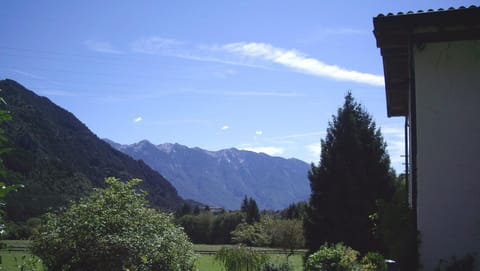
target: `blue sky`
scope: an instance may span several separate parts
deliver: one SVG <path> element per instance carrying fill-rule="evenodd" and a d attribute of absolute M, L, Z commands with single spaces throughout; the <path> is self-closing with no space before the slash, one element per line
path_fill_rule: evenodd
<path fill-rule="evenodd" d="M 342 104 L 344 96 L 349 89 L 382 129 L 394 167 L 400 173 L 403 169 L 403 118 L 386 118 L 385 96 L 382 62 L 373 34 L 372 18 L 380 13 L 468 6 L 476 1 L 208 1 L 39 1 L 3 0 L 0 11 L 0 78 L 14 79 L 39 94 L 44 96 L 73 113 L 97 135 L 125 144 L 147 139 L 156 144 L 171 142 L 213 150 L 233 147 L 318 163 L 320 139 L 324 137 L 328 122 Z"/>

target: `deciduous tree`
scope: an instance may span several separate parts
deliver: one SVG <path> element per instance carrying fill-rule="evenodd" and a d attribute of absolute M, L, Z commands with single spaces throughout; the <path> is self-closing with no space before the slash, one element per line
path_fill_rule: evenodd
<path fill-rule="evenodd" d="M 32 252 L 40 257 L 49 270 L 55 271 L 62 270 L 91 271 L 102 270 L 183 271 L 194 270 L 193 262 L 194 258 L 193 248 L 185 233 L 178 227 L 173 224 L 169 215 L 157 211 L 146 207 L 147 203 L 144 193 L 135 192 L 134 187 L 139 181 L 134 179 L 124 184 L 115 178 L 106 178 L 106 182 L 108 186 L 104 189 L 95 189 L 92 195 L 72 204 L 63 212 L 47 214 L 38 234 L 34 236 Z"/>

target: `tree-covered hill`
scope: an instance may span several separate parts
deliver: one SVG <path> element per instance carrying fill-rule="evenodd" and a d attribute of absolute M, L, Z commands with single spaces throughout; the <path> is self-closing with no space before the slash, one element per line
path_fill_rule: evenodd
<path fill-rule="evenodd" d="M 10 112 L 12 119 L 4 124 L 5 135 L 12 150 L 2 156 L 6 167 L 9 171 L 9 175 L 6 179 L 6 183 L 22 183 L 25 187 L 10 195 L 7 202 L 7 217 L 16 221 L 39 215 L 49 208 L 62 206 L 69 200 L 88 194 L 93 187 L 104 187 L 104 177 L 112 176 L 117 177 L 125 181 L 132 178 L 139 178 L 143 180 L 139 187 L 149 193 L 149 199 L 152 205 L 164 209 L 175 209 L 183 202 L 176 190 L 165 178 L 141 161 L 136 161 L 128 156 L 114 149 L 108 144 L 101 140 L 71 113 L 54 104 L 47 98 L 38 96 L 15 81 L 6 79 L 0 81 L 0 95 L 7 101 L 6 109 Z"/>

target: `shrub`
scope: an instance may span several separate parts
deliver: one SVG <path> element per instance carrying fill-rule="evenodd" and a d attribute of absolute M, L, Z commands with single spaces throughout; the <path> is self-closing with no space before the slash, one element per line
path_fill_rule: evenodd
<path fill-rule="evenodd" d="M 352 271 L 356 269 L 357 263 L 357 258 L 359 253 L 351 248 L 340 243 L 333 245 L 324 244 L 317 251 L 309 256 L 305 264 L 305 271 Z"/>
<path fill-rule="evenodd" d="M 361 260 L 361 265 L 362 271 L 386 271 L 387 269 L 387 265 L 386 265 L 384 257 L 380 254 L 375 252 L 368 252 Z"/>
<path fill-rule="evenodd" d="M 215 256 L 215 260 L 223 264 L 226 271 L 255 271 L 260 270 L 264 267 L 267 262 L 268 258 L 265 254 L 258 252 L 250 248 L 241 245 L 233 247 L 223 247 L 217 252 Z"/>
<path fill-rule="evenodd" d="M 95 189 L 91 196 L 82 199 L 78 202 L 73 202 L 61 213 L 47 213 L 37 234 L 35 234 L 32 246 L 32 252 L 42 259 L 43 263 L 52 271 L 74 270 L 79 271 L 122 270 L 155 271 L 184 271 L 193 270 L 194 259 L 193 246 L 183 231 L 172 223 L 170 216 L 146 207 L 147 202 L 144 193 L 136 193 L 133 188 L 140 181 L 134 179 L 125 184 L 114 178 L 108 178 L 104 181 L 108 184 L 105 189 Z"/>

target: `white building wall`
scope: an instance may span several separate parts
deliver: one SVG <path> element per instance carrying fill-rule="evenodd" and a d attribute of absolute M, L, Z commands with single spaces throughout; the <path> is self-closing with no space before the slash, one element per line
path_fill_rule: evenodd
<path fill-rule="evenodd" d="M 420 253 L 421 263 L 427 271 L 433 270 L 441 259 L 450 260 L 452 256 L 460 258 L 469 253 L 476 253 L 476 270 L 480 270 L 480 220 L 480 41 L 459 41 L 455 42 L 430 43 L 414 48 L 416 94 L 417 131 L 418 207 L 418 225 L 421 240 Z"/>

